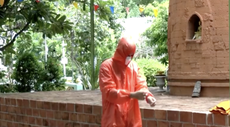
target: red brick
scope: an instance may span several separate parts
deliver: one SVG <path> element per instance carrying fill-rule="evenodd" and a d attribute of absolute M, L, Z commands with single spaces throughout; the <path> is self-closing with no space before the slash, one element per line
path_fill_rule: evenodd
<path fill-rule="evenodd" d="M 59 111 L 66 111 L 66 104 L 62 103 L 59 103 Z"/>
<path fill-rule="evenodd" d="M 153 120 L 147 120 L 147 127 L 157 127 L 157 121 Z"/>
<path fill-rule="evenodd" d="M 26 108 L 21 107 L 17 107 L 16 109 L 16 113 L 19 114 L 26 114 Z"/>
<path fill-rule="evenodd" d="M 179 121 L 179 111 L 167 111 L 168 115 L 167 114 L 168 118 L 168 121 Z"/>
<path fill-rule="evenodd" d="M 61 115 L 62 120 L 69 120 L 69 113 L 67 112 L 62 112 Z"/>
<path fill-rule="evenodd" d="M 88 115 L 89 117 L 88 122 L 91 123 L 95 123 L 96 120 L 95 115 Z"/>
<path fill-rule="evenodd" d="M 24 123 L 18 123 L 17 127 L 30 127 L 32 126 Z"/>
<path fill-rule="evenodd" d="M 23 116 L 21 115 L 16 115 L 16 120 L 14 121 L 19 122 L 23 122 Z"/>
<path fill-rule="evenodd" d="M 43 102 L 41 101 L 37 101 L 36 104 L 36 108 L 41 109 L 43 108 Z"/>
<path fill-rule="evenodd" d="M 165 121 L 157 121 L 158 126 L 161 127 L 169 127 L 169 123 Z M 151 127 L 150 125 L 149 127 Z"/>
<path fill-rule="evenodd" d="M 169 127 L 182 127 L 182 123 L 176 122 L 171 122 Z"/>
<path fill-rule="evenodd" d="M 142 127 L 147 127 L 147 120 L 143 120 L 142 118 Z"/>
<path fill-rule="evenodd" d="M 29 116 L 24 116 L 22 117 L 23 123 L 29 123 Z"/>
<path fill-rule="evenodd" d="M 46 117 L 49 118 L 54 118 L 54 111 L 47 111 L 46 113 Z"/>
<path fill-rule="evenodd" d="M 208 114 L 207 117 L 207 124 L 209 125 L 213 125 L 213 114 Z"/>
<path fill-rule="evenodd" d="M 156 119 L 165 120 L 166 120 L 166 111 L 164 110 L 156 110 L 154 111 L 155 117 Z"/>
<path fill-rule="evenodd" d="M 51 127 L 56 127 L 56 120 L 53 120 L 49 119 L 48 122 L 48 126 Z"/>
<path fill-rule="evenodd" d="M 65 127 L 66 122 L 64 121 L 59 121 L 61 120 L 57 121 L 56 122 L 56 127 Z"/>
<path fill-rule="evenodd" d="M 92 114 L 92 106 L 90 105 L 84 105 L 84 113 L 88 113 Z"/>
<path fill-rule="evenodd" d="M 67 122 L 65 125 L 65 127 L 73 127 L 73 122 Z"/>
<path fill-rule="evenodd" d="M 42 118 L 36 118 L 36 125 L 38 125 L 42 126 L 43 124 Z"/>
<path fill-rule="evenodd" d="M 6 117 L 7 120 L 10 121 L 15 121 L 16 119 L 16 115 L 14 114 L 7 114 Z"/>
<path fill-rule="evenodd" d="M 88 127 L 100 127 L 102 126 L 96 125 L 91 125 Z M 143 125 L 143 127 L 144 127 L 144 126 Z"/>
<path fill-rule="evenodd" d="M 30 125 L 31 124 L 35 124 L 37 122 L 35 120 L 37 119 L 34 117 L 29 117 L 28 119 L 30 120 L 28 121 Z"/>
<path fill-rule="evenodd" d="M 195 124 L 187 123 L 183 123 L 182 127 L 196 127 Z"/>
<path fill-rule="evenodd" d="M 10 113 L 16 113 L 16 107 L 10 106 L 7 107 L 7 112 Z"/>
<path fill-rule="evenodd" d="M 88 122 L 89 120 L 89 114 L 78 114 L 78 120 L 81 122 Z"/>
<path fill-rule="evenodd" d="M 97 115 L 95 116 L 96 120 L 96 124 L 101 124 L 101 115 Z"/>
<path fill-rule="evenodd" d="M 8 111 L 7 110 L 7 106 L 3 105 L 1 107 L 1 111 L 4 112 Z"/>
<path fill-rule="evenodd" d="M 68 103 L 66 109 L 67 111 L 71 112 L 75 112 L 75 104 Z"/>
<path fill-rule="evenodd" d="M 31 108 L 27 108 L 26 110 L 26 114 L 30 116 L 32 116 L 33 112 L 33 111 Z"/>
<path fill-rule="evenodd" d="M 44 117 L 45 119 L 46 116 L 46 112 L 48 111 L 44 110 L 39 110 L 40 117 Z"/>
<path fill-rule="evenodd" d="M 57 103 L 51 103 L 51 109 L 54 110 L 58 111 L 59 107 L 59 104 Z"/>
<path fill-rule="evenodd" d="M 148 109 L 144 109 L 143 112 L 143 117 L 146 118 L 154 118 L 154 110 Z"/>
<path fill-rule="evenodd" d="M 33 109 L 32 113 L 33 111 L 33 116 L 40 116 L 40 112 L 39 111 L 41 110 L 37 109 Z"/>
<path fill-rule="evenodd" d="M 29 100 L 25 100 L 25 99 L 21 102 L 23 103 L 23 107 L 28 107 L 29 109 L 30 103 L 29 105 Z"/>
<path fill-rule="evenodd" d="M 193 113 L 193 123 L 200 124 L 206 124 L 206 114 L 202 113 Z"/>
<path fill-rule="evenodd" d="M 75 113 L 69 113 L 69 120 L 72 121 L 78 121 L 78 115 Z"/>
<path fill-rule="evenodd" d="M 226 125 L 227 121 L 227 115 L 215 114 L 214 115 L 214 119 L 213 123 L 214 121 L 214 125 L 221 125 L 226 126 L 227 124 Z"/>
<path fill-rule="evenodd" d="M 11 105 L 11 101 L 10 98 L 5 98 L 5 105 Z"/>
<path fill-rule="evenodd" d="M 183 122 L 192 122 L 192 112 L 188 112 L 182 111 L 180 113 L 180 121 Z"/>
<path fill-rule="evenodd" d="M 196 125 L 196 127 L 210 127 L 210 125 Z"/>
<path fill-rule="evenodd" d="M 89 127 L 89 124 L 81 124 L 81 127 Z"/>
<path fill-rule="evenodd" d="M 10 127 L 17 127 L 19 125 L 17 123 L 7 122 L 7 126 Z"/>
<path fill-rule="evenodd" d="M 79 123 L 73 123 L 73 127 L 81 127 L 81 124 Z"/>
<path fill-rule="evenodd" d="M 5 105 L 5 98 L 1 97 L 0 100 L 0 105 Z"/>
<path fill-rule="evenodd" d="M 75 110 L 76 112 L 80 112 L 83 113 L 84 111 L 84 106 L 81 104 L 76 104 L 75 106 Z"/>
<path fill-rule="evenodd" d="M 62 112 L 58 111 L 55 111 L 54 114 L 54 118 L 58 120 L 62 119 Z"/>
<path fill-rule="evenodd" d="M 22 107 L 23 107 L 23 100 L 22 99 L 18 99 L 16 100 L 17 106 Z"/>
<path fill-rule="evenodd" d="M 16 99 L 12 99 L 11 97 L 10 102 L 11 100 L 11 105 L 16 106 Z"/>
<path fill-rule="evenodd" d="M 30 108 L 37 108 L 37 102 L 33 100 L 30 100 Z"/>
<path fill-rule="evenodd" d="M 102 113 L 102 107 L 100 106 L 93 106 L 93 114 L 96 115 L 101 115 Z"/>
<path fill-rule="evenodd" d="M 42 105 L 43 109 L 51 109 L 51 103 L 49 102 L 43 102 L 43 107 Z"/>
<path fill-rule="evenodd" d="M 7 124 L 7 122 L 5 121 L 0 121 L 1 125 L 1 127 L 8 127 Z"/>
<path fill-rule="evenodd" d="M 42 125 L 44 126 L 48 126 L 49 124 L 47 119 L 42 119 Z"/>

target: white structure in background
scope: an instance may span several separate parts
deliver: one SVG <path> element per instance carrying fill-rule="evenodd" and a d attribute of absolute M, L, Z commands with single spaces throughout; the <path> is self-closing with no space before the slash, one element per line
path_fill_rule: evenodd
<path fill-rule="evenodd" d="M 63 37 L 62 44 L 62 57 L 61 62 L 63 65 L 63 73 L 65 78 L 66 76 L 66 66 L 65 66 L 68 62 L 68 60 L 65 56 L 65 48 L 66 44 L 64 43 L 64 39 Z"/>
<path fill-rule="evenodd" d="M 141 37 L 140 39 L 142 33 L 148 28 L 150 27 L 153 21 L 153 19 L 156 17 L 134 17 L 136 18 L 121 19 L 117 20 L 119 24 L 120 23 L 124 28 L 124 31 L 122 32 L 122 36 L 126 36 L 126 37 L 128 36 L 129 37 L 137 43 L 140 42 Z"/>

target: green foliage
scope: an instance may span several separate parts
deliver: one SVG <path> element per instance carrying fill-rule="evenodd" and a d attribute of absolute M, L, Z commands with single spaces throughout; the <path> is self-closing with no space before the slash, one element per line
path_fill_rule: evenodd
<path fill-rule="evenodd" d="M 130 11 L 128 15 L 128 18 L 136 17 L 140 17 L 140 13 L 139 8 L 137 5 L 138 4 L 136 4 L 132 1 L 130 1 L 128 5 Z"/>
<path fill-rule="evenodd" d="M 37 90 L 38 87 L 39 89 L 41 70 L 42 72 L 42 67 L 40 63 L 39 63 L 37 59 L 32 53 L 26 52 L 20 56 L 16 62 L 14 71 L 13 75 L 13 79 L 15 79 L 16 89 L 19 92 L 29 92 L 32 90 Z"/>
<path fill-rule="evenodd" d="M 117 39 L 120 35 L 122 27 L 116 23 L 116 19 L 123 16 L 118 8 L 114 8 L 116 13 L 112 14 L 110 10 L 108 5 L 113 5 L 113 3 L 117 5 L 120 3 L 112 0 L 107 2 L 103 1 L 96 1 L 100 8 L 95 12 L 95 21 L 94 19 L 95 30 L 94 28 L 95 34 L 94 42 L 95 48 L 95 76 L 96 82 L 92 84 L 90 82 L 92 71 L 91 62 L 90 64 L 91 58 L 91 46 L 90 33 L 91 35 L 90 28 L 91 28 L 90 23 L 90 15 L 88 15 L 89 12 L 82 10 L 81 4 L 79 4 L 79 9 L 74 8 L 72 4 L 66 7 L 61 13 L 66 14 L 67 18 L 72 22 L 74 22 L 75 26 L 70 34 L 65 36 L 65 43 L 67 43 L 66 50 L 69 52 L 66 52 L 66 56 L 70 58 L 67 66 L 71 66 L 72 70 L 75 71 L 73 77 L 76 78 L 78 77 L 75 75 L 80 75 L 83 83 L 84 87 L 88 89 L 90 88 L 94 89 L 98 87 L 98 75 L 99 67 L 102 61 L 112 56 L 114 52 L 116 45 Z M 86 9 L 87 11 L 87 6 Z"/>
<path fill-rule="evenodd" d="M 61 69 L 60 62 L 55 59 L 56 58 L 49 57 L 47 63 L 45 63 L 45 68 L 42 74 L 42 91 L 47 91 L 60 90 L 64 90 L 65 88 L 65 81 L 67 80 L 63 79 L 62 78 Z"/>
<path fill-rule="evenodd" d="M 146 16 L 149 16 L 153 17 L 154 15 L 153 9 L 155 8 L 151 3 L 147 5 L 142 13 Z"/>
<path fill-rule="evenodd" d="M 4 93 L 13 92 L 15 91 L 14 85 L 7 83 L 6 79 L 6 75 L 5 71 L 1 71 L 0 74 L 0 84 L 1 82 L 0 87 L 0 93 Z"/>
<path fill-rule="evenodd" d="M 16 90 L 15 85 L 9 84 L 2 84 L 4 85 L 0 85 L 0 93 L 8 93 L 17 92 L 15 90 L 15 88 Z"/>
<path fill-rule="evenodd" d="M 155 81 L 156 83 L 156 78 L 155 80 L 154 75 L 156 75 L 158 70 L 159 71 L 165 71 L 166 67 L 158 61 L 157 60 L 149 59 L 137 59 L 136 61 L 140 69 L 140 72 L 146 79 L 148 86 L 156 86 Z"/>
<path fill-rule="evenodd" d="M 55 10 L 55 6 L 52 6 L 51 2 L 53 1 L 47 0 L 41 1 L 38 3 L 33 0 L 23 0 L 25 1 L 18 3 L 20 2 L 9 0 L 5 0 L 5 3 L 3 7 L 0 7 L 0 35 L 6 42 L 1 48 L 0 46 L 0 51 L 4 51 L 7 48 L 13 45 L 13 44 L 17 38 L 18 37 L 22 37 L 24 41 L 28 42 L 32 42 L 32 40 L 31 35 L 30 37 L 31 32 L 41 32 L 46 35 L 50 38 L 55 35 L 60 34 L 68 34 L 71 29 L 72 29 L 71 22 L 67 21 L 65 15 L 61 15 L 56 12 Z M 10 33 L 16 33 L 14 34 L 8 34 Z"/>
<path fill-rule="evenodd" d="M 158 16 L 153 22 L 152 26 L 146 30 L 142 35 L 147 37 L 146 43 L 150 45 L 150 46 L 154 46 L 155 48 L 154 52 L 155 56 L 161 57 L 160 58 L 160 62 L 166 65 L 168 64 L 168 55 L 167 40 L 168 22 L 168 13 L 167 13 L 169 2 L 167 1 L 158 6 Z"/>

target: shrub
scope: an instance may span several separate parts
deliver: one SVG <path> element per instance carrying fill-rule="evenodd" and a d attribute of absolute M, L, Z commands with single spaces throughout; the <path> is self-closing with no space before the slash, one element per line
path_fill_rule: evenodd
<path fill-rule="evenodd" d="M 42 80 L 43 82 L 42 87 L 42 91 L 46 91 L 59 90 L 64 90 L 65 88 L 65 79 L 62 79 L 61 71 L 60 62 L 58 61 L 54 58 L 50 57 L 50 59 L 49 57 L 47 63 L 45 63 L 45 68 L 42 74 Z"/>
<path fill-rule="evenodd" d="M 13 92 L 15 91 L 15 86 L 6 82 L 5 75 L 6 77 L 5 71 L 1 71 L 0 74 L 0 84 L 1 82 L 0 89 L 0 93 L 4 93 Z"/>
<path fill-rule="evenodd" d="M 42 70 L 42 66 L 41 65 L 38 61 L 36 57 L 31 53 L 27 52 L 25 52 L 20 56 L 16 62 L 15 67 L 12 78 L 13 79 L 15 80 L 16 90 L 16 91 L 21 92 L 29 92 L 32 90 L 33 90 L 40 85 L 40 75 Z"/>
<path fill-rule="evenodd" d="M 155 80 L 154 75 L 158 74 L 157 73 L 157 71 L 165 71 L 166 67 L 158 61 L 157 60 L 149 59 L 138 59 L 136 60 L 135 60 L 138 65 L 140 69 L 140 72 L 146 79 L 148 86 L 156 86 L 155 81 L 156 83 L 156 78 Z"/>

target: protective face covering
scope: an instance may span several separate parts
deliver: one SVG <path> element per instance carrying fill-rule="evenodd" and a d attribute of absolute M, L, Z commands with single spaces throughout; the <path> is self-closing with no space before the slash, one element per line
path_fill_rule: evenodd
<path fill-rule="evenodd" d="M 132 60 L 131 56 L 128 56 L 127 58 L 126 56 L 125 65 L 128 65 L 131 61 Z"/>

